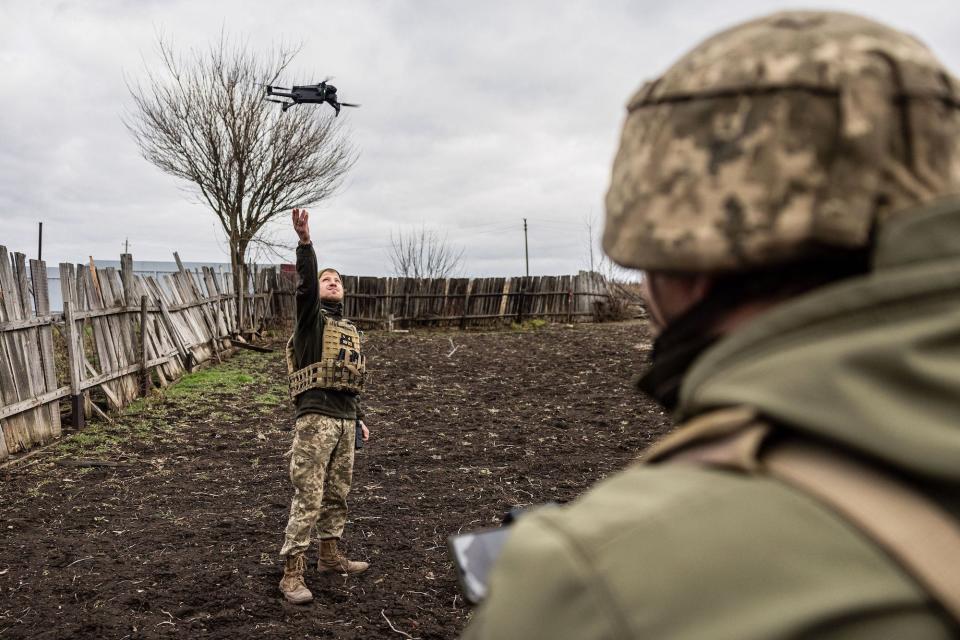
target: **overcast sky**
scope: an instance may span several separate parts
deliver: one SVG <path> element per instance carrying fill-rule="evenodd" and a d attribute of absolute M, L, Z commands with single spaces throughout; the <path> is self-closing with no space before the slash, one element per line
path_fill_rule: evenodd
<path fill-rule="evenodd" d="M 165 33 L 179 49 L 206 45 L 224 30 L 262 51 L 281 41 L 304 45 L 286 83 L 310 83 L 332 74 L 342 99 L 363 104 L 342 114 L 360 158 L 337 196 L 310 211 L 321 260 L 352 274 L 387 275 L 390 233 L 423 225 L 447 233 L 451 244 L 465 248 L 464 275 L 519 275 L 524 270 L 522 218 L 528 218 L 531 273 L 572 273 L 589 265 L 588 219 L 595 218 L 594 241 L 600 237 L 604 197 L 628 95 L 705 36 L 744 19 L 797 5 L 766 0 L 709 3 L 624 1 L 560 2 L 547 0 L 504 2 L 317 0 L 168 0 L 0 0 L 0 244 L 36 257 L 38 221 L 44 222 L 44 258 L 49 262 L 118 259 L 127 238 L 135 260 L 170 260 L 173 250 L 188 261 L 228 261 L 223 234 L 211 213 L 180 183 L 143 160 L 120 118 L 132 106 L 124 78 L 141 79 L 146 67 L 156 68 L 156 33 Z M 960 12 L 956 0 L 809 3 L 805 5 L 856 11 L 911 31 L 934 49 L 955 74 L 960 66 Z M 285 215 L 277 237 L 296 242 Z"/>

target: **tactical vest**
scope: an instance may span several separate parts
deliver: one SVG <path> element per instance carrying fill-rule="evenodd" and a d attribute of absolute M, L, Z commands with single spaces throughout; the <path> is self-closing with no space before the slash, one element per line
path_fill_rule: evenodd
<path fill-rule="evenodd" d="M 357 328 L 347 320 L 334 318 L 321 310 L 324 318 L 321 357 L 319 361 L 297 370 L 292 337 L 287 341 L 286 354 L 291 399 L 295 400 L 298 395 L 310 389 L 319 389 L 360 393 L 363 388 L 365 377 L 365 358 L 361 353 L 361 335 Z"/>
<path fill-rule="evenodd" d="M 960 621 L 960 522 L 924 495 L 891 474 L 823 445 L 816 445 L 798 438 L 774 438 L 772 428 L 747 407 L 733 407 L 707 413 L 687 423 L 652 447 L 645 457 L 645 464 L 689 464 L 773 478 L 813 498 L 855 527 L 881 548 L 931 595 L 956 622 Z"/>

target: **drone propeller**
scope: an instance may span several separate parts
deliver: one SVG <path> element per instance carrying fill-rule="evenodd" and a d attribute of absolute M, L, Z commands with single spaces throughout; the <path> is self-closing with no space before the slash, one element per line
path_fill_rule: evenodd
<path fill-rule="evenodd" d="M 341 106 L 350 107 L 358 107 L 362 106 L 360 104 L 352 103 L 341 102 L 339 103 Z"/>

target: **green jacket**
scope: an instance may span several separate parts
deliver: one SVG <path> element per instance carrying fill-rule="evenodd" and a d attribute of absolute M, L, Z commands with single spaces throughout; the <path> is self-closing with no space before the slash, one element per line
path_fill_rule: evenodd
<path fill-rule="evenodd" d="M 489 596 L 463 635 L 468 639 L 730 638 L 888 638 L 925 639 L 957 637 L 960 632 L 911 577 L 860 532 L 812 498 L 770 478 L 681 464 L 634 465 L 606 480 L 566 508 L 545 509 L 520 520 L 491 576 Z M 684 379 L 678 417 L 685 421 L 724 407 L 750 406 L 778 429 L 838 446 L 889 467 L 960 519 L 960 203 L 943 204 L 887 225 L 879 237 L 872 274 L 817 290 L 779 306 L 714 345 L 697 360 Z"/>

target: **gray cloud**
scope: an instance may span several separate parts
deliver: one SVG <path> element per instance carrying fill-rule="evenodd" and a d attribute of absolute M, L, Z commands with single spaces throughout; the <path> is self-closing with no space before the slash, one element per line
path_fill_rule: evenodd
<path fill-rule="evenodd" d="M 188 190 L 144 161 L 121 123 L 121 115 L 131 104 L 124 78 L 142 79 L 145 65 L 155 66 L 155 34 L 164 33 L 182 48 L 205 46 L 224 30 L 263 50 L 280 41 L 303 44 L 303 50 L 285 82 L 311 82 L 333 74 L 344 99 L 364 104 L 343 118 L 361 155 L 340 194 L 312 211 L 315 234 L 323 237 L 322 259 L 351 273 L 386 274 L 390 232 L 421 225 L 439 228 L 466 251 L 466 273 L 507 275 L 523 272 L 522 217 L 530 223 L 531 270 L 536 273 L 568 273 L 588 265 L 587 218 L 599 215 L 627 98 L 639 85 L 709 33 L 749 17 L 791 5 L 785 2 L 753 0 L 702 5 L 689 2 L 509 3 L 400 2 L 214 1 L 118 1 L 41 3 L 8 0 L 0 4 L 0 222 L 0 244 L 32 254 L 36 246 L 36 221 L 43 220 L 47 260 L 115 259 L 128 236 L 136 260 L 167 260 L 175 249 L 188 261 L 226 261 L 223 237 L 212 217 Z M 938 1 L 921 5 L 887 2 L 828 4 L 860 12 L 907 29 L 923 39 L 954 69 L 960 68 L 960 46 L 955 39 L 960 20 L 952 2 Z M 278 239 L 290 238 L 285 218 L 273 226 Z"/>

